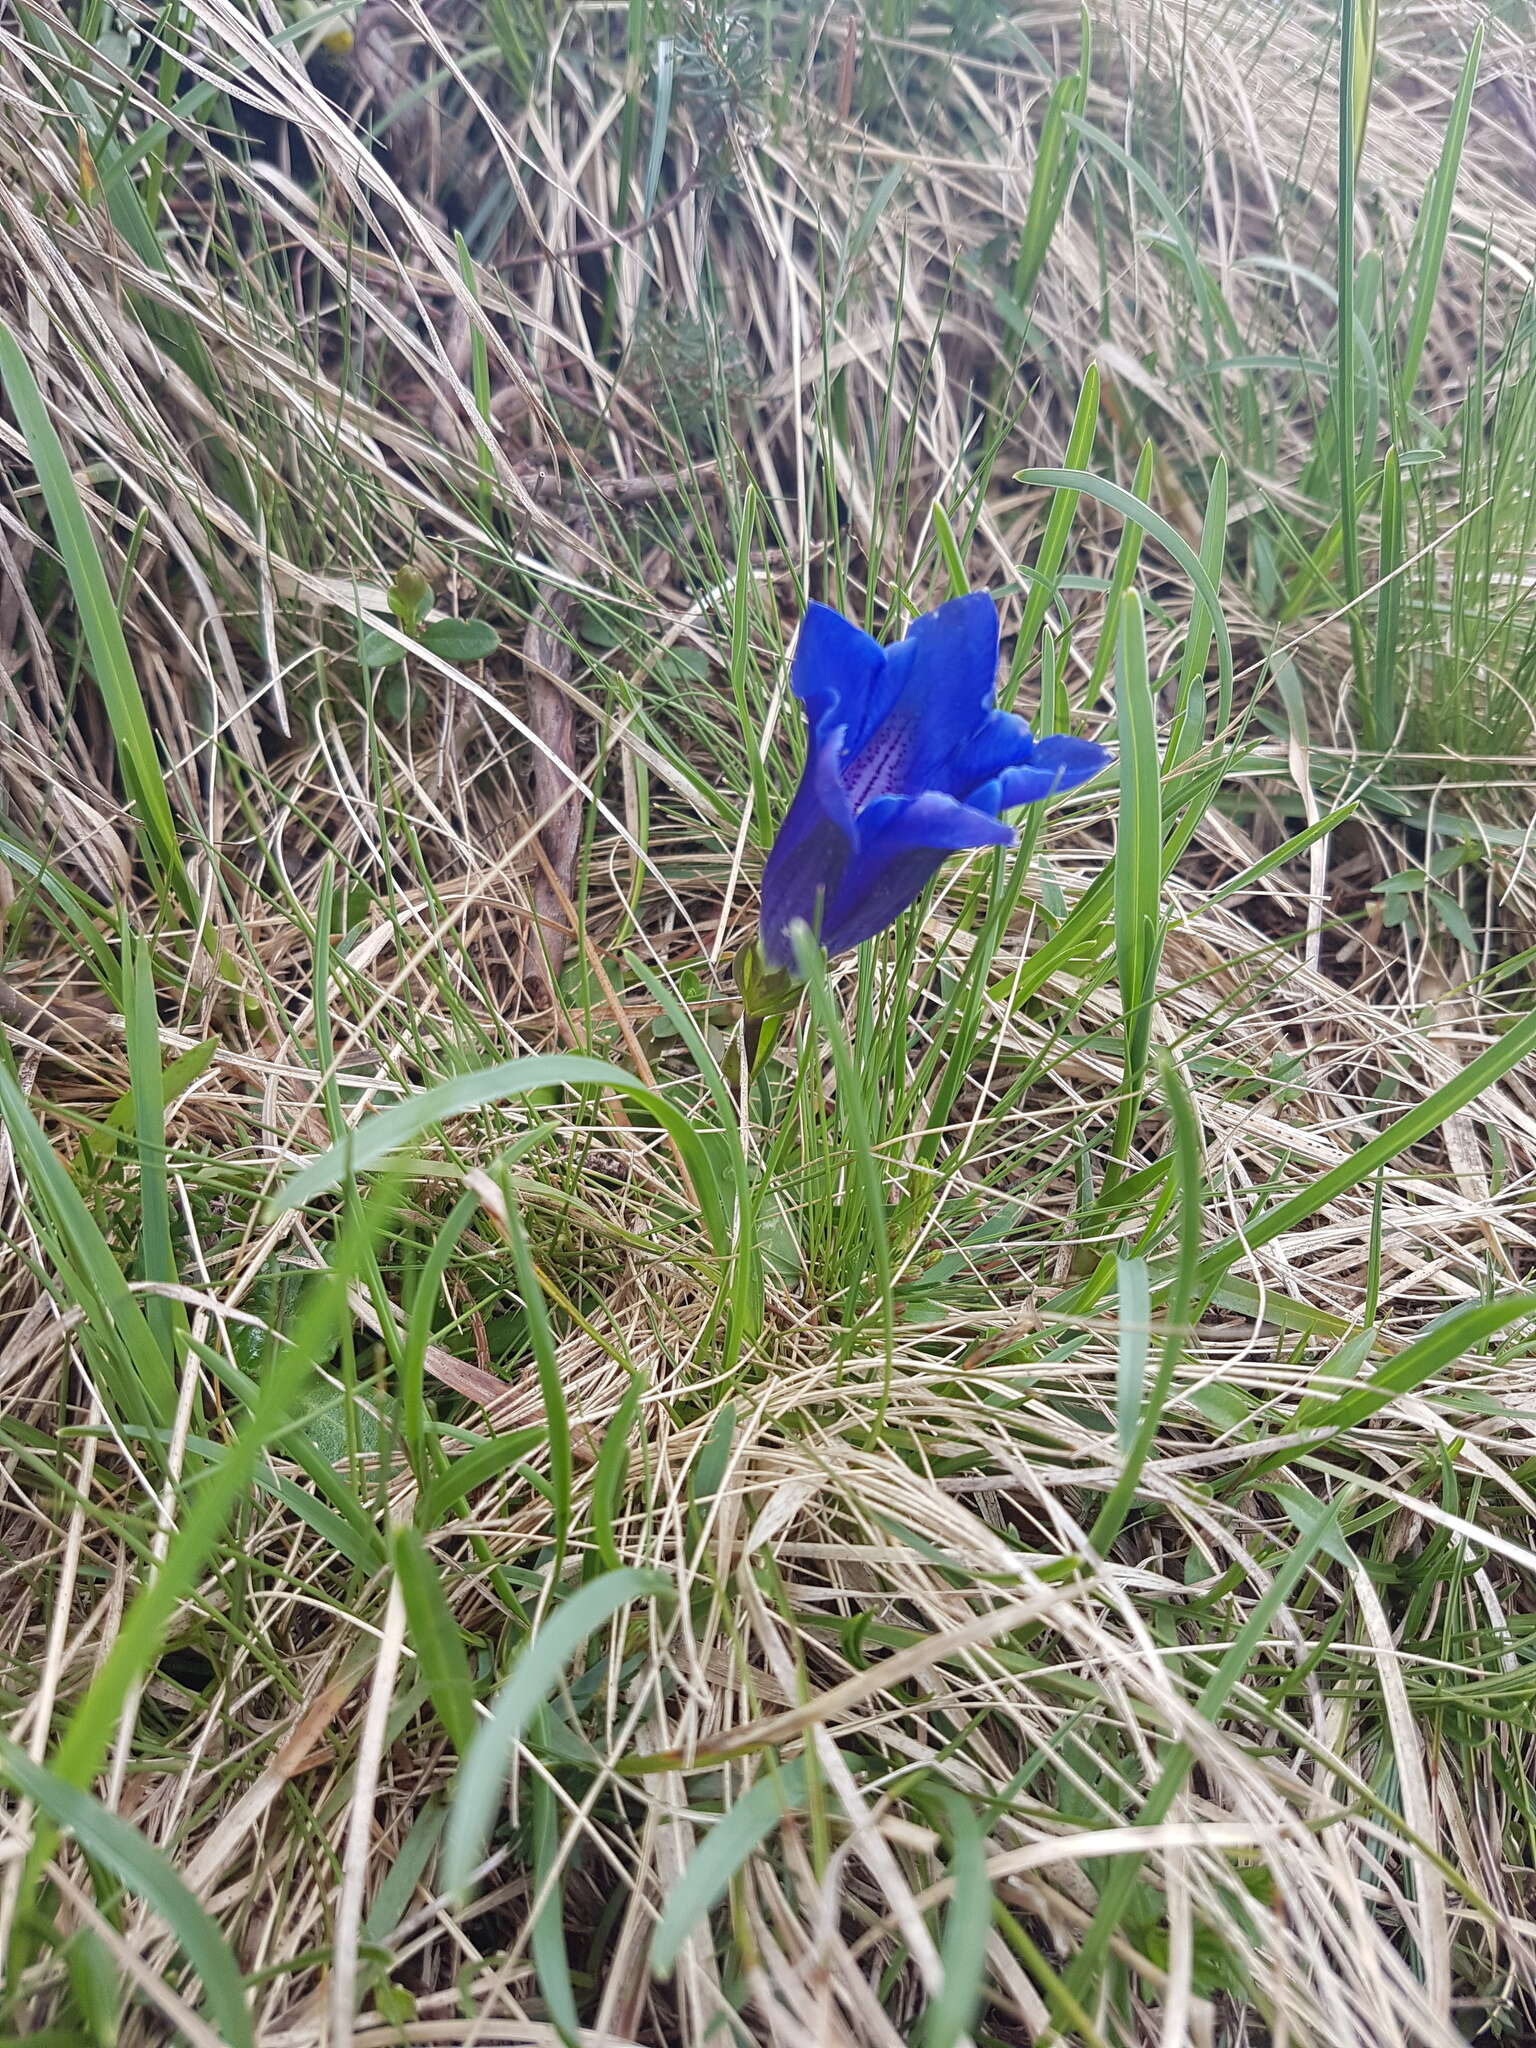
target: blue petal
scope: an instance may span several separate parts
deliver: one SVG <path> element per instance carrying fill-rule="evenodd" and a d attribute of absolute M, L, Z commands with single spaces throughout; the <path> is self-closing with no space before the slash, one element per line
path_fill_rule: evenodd
<path fill-rule="evenodd" d="M 818 602 L 809 603 L 796 640 L 791 676 L 793 690 L 806 706 L 813 735 L 819 738 L 818 726 L 834 714 L 856 732 L 862 729 L 866 703 L 881 678 L 885 663 L 885 651 L 870 637 L 836 611 Z"/>
<path fill-rule="evenodd" d="M 1035 743 L 1030 728 L 1023 719 L 1001 711 L 993 711 L 954 756 L 948 766 L 946 785 L 952 793 L 967 801 L 975 801 L 972 791 L 1002 774 L 1007 770 L 1025 766 L 1033 760 Z"/>
<path fill-rule="evenodd" d="M 884 799 L 870 806 L 858 819 L 858 853 L 860 863 L 885 856 L 894 848 L 920 847 L 946 852 L 970 850 L 989 845 L 1012 845 L 1016 838 L 1015 830 L 982 810 L 937 791 L 926 791 L 912 797 Z"/>
<path fill-rule="evenodd" d="M 844 737 L 843 727 L 834 727 L 810 753 L 795 797 L 769 853 L 762 878 L 760 924 L 763 955 L 771 966 L 793 968 L 796 962 L 787 930 L 799 918 L 816 931 L 823 921 L 825 903 L 835 891 L 856 850 L 858 829 L 837 773 Z"/>
<path fill-rule="evenodd" d="M 883 929 L 913 903 L 950 853 L 991 845 L 1012 846 L 1016 837 L 1011 827 L 940 792 L 929 791 L 910 798 L 886 798 L 875 802 L 858 820 L 858 849 L 829 895 L 819 937 L 830 956 L 847 951 Z"/>
<path fill-rule="evenodd" d="M 1029 764 L 1006 770 L 1001 777 L 1000 810 L 1035 802 L 1090 781 L 1111 763 L 1111 754 L 1095 743 L 1068 735 L 1056 735 L 1036 742 Z"/>
<path fill-rule="evenodd" d="M 959 795 L 945 771 L 948 764 L 986 722 L 992 710 L 998 653 L 998 621 L 995 601 L 985 593 L 972 593 L 951 600 L 915 621 L 904 640 L 886 651 L 883 676 L 866 697 L 862 719 L 849 709 L 845 781 L 856 806 L 885 794 L 915 794 L 930 787 Z"/>

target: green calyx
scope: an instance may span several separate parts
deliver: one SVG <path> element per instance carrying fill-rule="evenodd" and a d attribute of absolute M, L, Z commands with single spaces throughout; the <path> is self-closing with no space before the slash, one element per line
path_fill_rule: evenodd
<path fill-rule="evenodd" d="M 762 955 L 760 943 L 754 940 L 739 950 L 733 961 L 734 979 L 741 996 L 744 1016 L 756 1020 L 782 1017 L 797 1006 L 801 994 L 801 985 L 788 969 L 769 967 Z"/>

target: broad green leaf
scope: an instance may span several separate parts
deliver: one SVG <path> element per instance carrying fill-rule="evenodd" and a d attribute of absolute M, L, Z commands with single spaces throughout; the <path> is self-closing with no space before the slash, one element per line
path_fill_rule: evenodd
<path fill-rule="evenodd" d="M 500 636 L 487 622 L 475 619 L 443 618 L 430 623 L 421 630 L 422 643 L 441 659 L 458 665 L 483 660 L 495 652 L 500 644 Z"/>
<path fill-rule="evenodd" d="M 366 669 L 377 669 L 387 667 L 401 660 L 406 650 L 397 638 L 372 626 L 362 626 L 359 633 L 358 658 L 359 664 Z"/>

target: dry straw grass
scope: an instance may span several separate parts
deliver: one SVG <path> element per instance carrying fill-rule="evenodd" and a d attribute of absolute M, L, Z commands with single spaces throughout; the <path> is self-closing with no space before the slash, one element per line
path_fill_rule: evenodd
<path fill-rule="evenodd" d="M 109 1652 L 136 1591 L 170 1554 L 208 1447 L 237 1425 L 219 1362 L 249 1372 L 337 1222 L 324 1203 L 273 1215 L 285 1175 L 369 1110 L 495 1057 L 589 1047 L 684 1093 L 693 1084 L 623 947 L 700 1008 L 751 924 L 755 787 L 730 704 L 734 598 L 768 787 L 788 778 L 780 658 L 804 577 L 884 606 L 936 588 L 936 501 L 1017 622 L 1047 495 L 1011 479 L 1062 455 L 1083 371 L 1105 377 L 1095 466 L 1129 483 L 1142 436 L 1156 441 L 1153 495 L 1197 543 L 1211 467 L 1239 420 L 1153 197 L 1172 193 L 1244 355 L 1326 355 L 1335 205 L 1328 56 L 1314 9 L 1105 9 L 1084 118 L 1148 169 L 1090 152 L 1019 334 L 999 287 L 1035 190 L 1045 96 L 1080 48 L 1076 10 L 949 21 L 845 12 L 681 15 L 664 74 L 597 8 L 479 10 L 366 1 L 349 53 L 311 50 L 325 23 L 195 0 L 169 116 L 124 35 L 170 20 L 121 9 L 94 45 L 49 1 L 0 18 L 0 289 L 86 506 L 165 760 L 203 939 L 140 859 L 18 426 L 0 418 L 0 817 L 14 898 L 5 999 L 16 1069 L 134 1275 L 140 1228 L 130 1156 L 102 1148 L 102 1121 L 134 1085 L 127 998 L 103 987 L 118 918 L 152 947 L 166 1060 L 214 1047 L 167 1102 L 168 1186 L 186 1339 L 163 1438 L 126 1426 L 15 1135 L 2 1150 L 0 1626 L 6 1732 L 41 1760 Z M 912 1094 L 870 1139 L 886 1188 L 908 1202 L 888 1346 L 832 1280 L 858 1202 L 833 1077 L 825 1157 L 743 1120 L 755 1166 L 776 1177 L 761 1333 L 722 1364 L 713 1252 L 665 1138 L 608 1102 L 462 1117 L 429 1148 L 324 1364 L 339 1397 L 312 1443 L 358 1511 L 353 1524 L 285 1442 L 121 1704 L 95 1789 L 169 1858 L 248 1974 L 261 2048 L 555 2042 L 537 1931 L 554 1899 L 590 2047 L 735 2039 L 887 2048 L 918 2030 L 955 1964 L 944 1790 L 982 1816 L 982 1858 L 1006 1917 L 985 1938 L 979 2039 L 1447 2044 L 1493 2014 L 1528 2014 L 1532 1381 L 1528 1351 L 1451 1362 L 1306 1460 L 1305 1398 L 1400 1354 L 1446 1309 L 1511 1288 L 1530 1267 L 1536 1094 L 1522 1070 L 1233 1266 L 1181 1356 L 1133 1518 L 1101 1559 L 1087 1533 L 1122 1464 L 1113 1424 L 1128 1338 L 1112 1302 L 1058 1309 L 1103 1233 L 1078 1158 L 1107 1147 L 1124 1076 L 1106 948 L 1015 999 L 1062 906 L 1105 865 L 1113 807 L 1103 795 L 1053 812 L 1016 915 L 995 933 L 962 1086 L 930 999 L 979 942 L 965 873 L 938 895 L 908 969 L 835 977 Z M 1265 854 L 1362 785 L 1340 678 L 1350 658 L 1333 606 L 1281 620 L 1258 577 L 1233 573 L 1243 739 L 1170 888 L 1154 1037 L 1172 1049 L 1204 1147 L 1207 1242 L 1235 1235 L 1430 1094 L 1507 1022 L 1508 991 L 1479 977 L 1533 940 L 1527 862 L 1501 802 L 1481 808 L 1487 854 L 1454 874 L 1472 949 L 1383 915 L 1382 881 L 1422 856 L 1402 816 L 1363 810 L 1317 851 L 1261 873 Z M 599 1631 L 518 1760 L 472 1911 L 435 1875 L 453 1753 L 373 1530 L 422 1505 L 372 1341 L 410 1302 L 395 1283 L 474 1170 L 427 1362 L 445 1420 L 539 1432 L 545 1416 L 498 1217 L 517 1198 L 550 1303 L 575 1474 L 566 1530 L 539 1442 L 421 1528 L 483 1702 L 563 1595 L 550 1546 L 661 1570 L 678 1596 Z M 1529 46 L 1490 22 L 1423 382 L 1447 416 L 1478 336 L 1512 333 L 1536 241 Z M 1473 10 L 1384 17 L 1363 167 L 1361 232 L 1399 274 L 1437 160 Z M 218 2039 L 163 1916 L 65 1842 L 41 1888 L 135 1990 L 114 2021 L 124 2043 Z M 356 621 L 413 559 L 498 653 L 466 669 L 419 655 L 400 717 L 355 664 Z M 718 1816 L 795 1758 L 809 1786 L 658 1982 L 647 1968 L 655 1923 Z M 1305 477 L 1325 378 L 1264 397 L 1263 446 L 1235 462 L 1233 537 L 1317 525 Z M 30 1809 L 0 1814 L 12 2031 L 80 2009 L 59 1942 L 24 1938 Z M 1121 526 L 1085 500 L 1070 566 L 1069 694 L 1083 703 Z M 1067 1976 L 1112 1871 L 1141 1871 L 1091 1983 Z M 1171 555 L 1148 548 L 1155 673 L 1191 603 Z M 533 918 L 574 913 L 579 996 L 553 994 Z M 198 80 L 281 125 L 220 155 Z M 573 787 L 585 836 L 577 868 L 553 869 L 541 825 Z M 1308 1495 L 1350 1529 L 1286 1580 Z M 1274 722 L 1252 715 L 1278 641 L 1298 691 Z M 665 75 L 671 125 L 644 224 L 649 117 Z M 1455 764 L 1428 764 L 1420 801 L 1468 809 Z M 1182 1744 L 1187 1772 L 1153 1824 L 1141 1804 Z M 1149 1108 L 1129 1172 L 1166 1153 L 1169 1126 Z"/>

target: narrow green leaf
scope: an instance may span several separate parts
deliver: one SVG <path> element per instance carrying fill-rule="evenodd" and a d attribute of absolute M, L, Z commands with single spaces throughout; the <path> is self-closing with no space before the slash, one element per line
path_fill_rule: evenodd
<path fill-rule="evenodd" d="M 130 1692 L 160 1653 L 170 1621 L 191 1594 L 238 1503 L 248 1496 L 269 1443 L 291 1427 L 318 1359 L 333 1347 L 338 1320 L 347 1314 L 347 1290 L 356 1271 L 360 1249 L 397 1192 L 388 1184 L 373 1198 L 377 1208 L 363 1208 L 343 1234 L 328 1269 L 312 1282 L 284 1343 L 276 1348 L 253 1387 L 251 1409 L 235 1435 L 190 1491 L 160 1564 L 129 1604 L 110 1647 L 70 1717 L 50 1768 L 65 1783 L 84 1787 L 100 1767 Z M 43 1867 L 52 1847 L 41 1830 L 28 1859 L 29 1875 Z M 9 1078 L 0 1066 L 0 1090 Z"/>
<path fill-rule="evenodd" d="M 605 1574 L 583 1585 L 549 1615 L 524 1647 L 460 1766 L 453 1790 L 444 1847 L 442 1882 L 448 1893 L 462 1894 L 483 1854 L 501 1807 L 504 1783 L 525 1728 L 560 1680 L 564 1668 L 584 1642 L 624 1606 L 635 1601 L 663 1597 L 675 1591 L 672 1580 L 661 1573 L 630 1568 Z"/>
<path fill-rule="evenodd" d="M 201 1042 L 166 1062 L 160 1070 L 158 1092 L 162 1110 L 191 1087 L 210 1067 L 221 1048 L 221 1039 L 214 1037 Z M 135 1130 L 137 1119 L 136 1094 L 131 1088 L 109 1111 L 103 1122 L 112 1129 L 126 1133 Z"/>
<path fill-rule="evenodd" d="M 1230 635 L 1216 585 L 1200 556 L 1171 524 L 1121 486 L 1077 468 L 1057 469 L 1031 469 L 1019 472 L 1018 482 L 1069 490 L 1092 497 L 1125 519 L 1140 526 L 1183 567 L 1211 616 L 1218 652 L 1221 688 L 1230 693 L 1235 670 Z"/>
<path fill-rule="evenodd" d="M 961 551 L 958 545 L 949 519 L 942 505 L 935 501 L 932 510 L 933 522 L 940 552 L 944 560 L 949 579 L 951 596 L 964 594 L 969 588 L 969 579 Z"/>
<path fill-rule="evenodd" d="M 1207 1290 L 1249 1251 L 1257 1249 L 1305 1223 L 1343 1193 L 1371 1177 L 1407 1149 L 1440 1129 L 1447 1118 L 1476 1100 L 1488 1088 L 1536 1052 L 1536 1014 L 1528 1012 L 1446 1082 L 1380 1132 L 1292 1196 L 1247 1220 L 1241 1232 L 1216 1245 L 1201 1261 L 1201 1284 Z"/>
<path fill-rule="evenodd" d="M 574 1473 L 574 1459 L 568 1411 L 546 1301 L 516 1202 L 507 1204 L 506 1221 L 514 1269 L 545 1413 L 555 1548 L 551 1571 L 557 1578 L 562 1570 L 573 1519 L 571 1507 Z"/>
<path fill-rule="evenodd" d="M 363 1924 L 362 1940 L 369 1943 L 385 1943 L 405 1916 L 416 1888 L 437 1848 L 446 1819 L 446 1810 L 432 1798 L 418 1813 L 406 1837 L 381 1876 Z"/>
<path fill-rule="evenodd" d="M 986 1835 L 969 1804 L 951 1795 L 945 1799 L 951 1834 L 950 1873 L 953 1889 L 945 1917 L 940 1953 L 944 1986 L 925 2011 L 922 2048 L 954 2048 L 971 2034 L 981 2002 L 993 1906 L 991 1886 L 986 1870 Z"/>
<path fill-rule="evenodd" d="M 1338 311 L 1334 392 L 1340 555 L 1354 666 L 1357 714 L 1364 726 L 1370 723 L 1366 637 L 1359 606 L 1362 590 L 1358 496 L 1357 355 L 1355 221 L 1355 174 L 1357 158 L 1354 137 L 1359 0 L 1340 0 L 1337 144 L 1339 190 L 1337 216 L 1337 280 Z"/>
<path fill-rule="evenodd" d="M 1084 693 L 1086 701 L 1091 704 L 1097 700 L 1117 651 L 1116 622 L 1122 618 L 1122 602 L 1131 591 L 1141 552 L 1143 529 L 1133 522 L 1126 522 L 1123 526 L 1104 602 L 1105 628 L 1100 637 Z M 1153 445 L 1148 441 L 1143 446 L 1133 478 L 1132 495 L 1139 501 L 1145 501 L 1153 475 Z"/>
<path fill-rule="evenodd" d="M 460 1629 L 443 1590 L 437 1568 L 417 1530 L 397 1524 L 390 1533 L 390 1554 L 405 1609 L 408 1638 L 436 1714 L 461 1758 L 467 1751 L 476 1731 L 475 1688 Z"/>
<path fill-rule="evenodd" d="M 732 1879 L 777 1826 L 782 1816 L 799 1805 L 804 1795 L 805 1765 L 798 1758 L 786 1768 L 776 1769 L 761 1777 L 709 1828 L 677 1881 L 668 1892 L 652 1938 L 651 1967 L 658 1979 L 669 1977 L 685 1944 L 725 1893 Z"/>
<path fill-rule="evenodd" d="M 1081 17 L 1081 51 L 1077 71 L 1057 81 L 1051 92 L 1041 127 L 1029 200 L 1011 279 L 1011 299 L 1027 317 L 1028 303 L 1044 265 L 1071 188 L 1081 137 L 1071 117 L 1081 117 L 1085 107 L 1092 60 L 1092 22 L 1085 8 Z"/>
<path fill-rule="evenodd" d="M 1297 1540 L 1248 1613 L 1196 1702 L 1197 1714 L 1214 1725 L 1234 1687 L 1240 1682 L 1277 1614 L 1302 1578 L 1319 1548 L 1332 1545 L 1338 1531 L 1338 1507 L 1317 1508 L 1310 1525 L 1300 1528 Z M 1105 1955 L 1125 1913 L 1138 1880 L 1142 1858 L 1132 1853 L 1118 1860 L 1103 1886 L 1097 1908 L 1066 1977 L 1074 1996 L 1085 2000 L 1096 1986 Z M 1167 1817 L 1195 1759 L 1189 1744 L 1174 1741 L 1135 1822 L 1138 1827 L 1155 1827 Z"/>
<path fill-rule="evenodd" d="M 548 1780 L 541 1774 L 531 1778 L 531 1791 L 534 1892 L 548 1891 L 531 1927 L 529 1942 L 530 1955 L 543 1999 L 563 2048 L 578 2048 L 581 2024 L 575 2000 L 564 1933 L 565 1899 L 559 1870 L 561 1849 L 558 1806 Z M 547 1718 L 547 1710 L 541 1709 L 537 1718 Z"/>
<path fill-rule="evenodd" d="M 886 1390 L 875 1410 L 874 1434 L 881 1429 L 894 1349 L 894 1317 L 889 1214 L 881 1163 L 874 1149 L 866 1093 L 866 1079 L 854 1057 L 842 1015 L 828 988 L 825 961 L 820 949 L 801 926 L 795 932 L 797 962 L 821 1038 L 829 1050 L 837 1080 L 836 1107 L 845 1127 L 853 1180 L 866 1225 L 875 1301 L 879 1311 L 887 1370 Z M 868 1298 L 866 1273 L 851 1283 L 844 1313 L 845 1327 L 853 1332 Z"/>
<path fill-rule="evenodd" d="M 30 1800 L 58 1831 L 70 1833 L 89 1858 L 111 1871 L 126 1889 L 152 1906 L 174 1936 L 204 1993 L 208 2015 L 229 2048 L 250 2048 L 254 2038 L 241 1971 L 220 1930 L 189 1891 L 166 1856 L 129 1823 L 102 1805 L 92 1794 L 37 1763 L 8 1738 L 0 1734 L 0 1772 L 17 1795 Z"/>
<path fill-rule="evenodd" d="M 687 1167 L 716 1248 L 726 1249 L 731 1242 L 708 1154 L 689 1121 L 667 1099 L 621 1069 L 580 1055 L 533 1055 L 455 1077 L 367 1117 L 347 1138 L 298 1170 L 276 1196 L 277 1214 L 300 1207 L 337 1187 L 348 1174 L 363 1174 L 405 1149 L 431 1128 L 451 1118 L 551 1087 L 602 1087 L 640 1103 L 673 1140 Z"/>
<path fill-rule="evenodd" d="M 687 1004 L 681 1001 L 671 983 L 633 955 L 625 955 L 626 969 L 645 986 L 679 1036 L 710 1093 L 717 1114 L 712 1133 L 714 1153 L 727 1163 L 734 1216 L 732 1255 L 727 1281 L 730 1315 L 722 1364 L 728 1371 L 743 1342 L 762 1331 L 764 1291 L 756 1222 L 757 1184 L 741 1138 L 736 1100 L 720 1064 Z M 772 986 L 779 977 L 767 975 L 766 986 L 754 985 L 748 965 L 758 953 L 753 946 L 741 962 L 751 992 L 771 1000 Z"/>
<path fill-rule="evenodd" d="M 1381 523 L 1376 626 L 1367 736 L 1372 747 L 1385 750 L 1393 743 L 1397 726 L 1401 651 L 1398 644 L 1402 604 L 1401 568 L 1406 550 L 1403 497 L 1397 450 L 1389 449 L 1385 458 L 1381 495 Z"/>
<path fill-rule="evenodd" d="M 1125 1434 L 1126 1398 L 1121 1401 L 1121 1442 L 1127 1446 L 1122 1469 L 1090 1531 L 1089 1548 L 1102 1557 L 1119 1534 L 1152 1451 L 1188 1337 L 1188 1320 L 1194 1303 L 1201 1239 L 1204 1193 L 1199 1127 L 1194 1107 L 1172 1060 L 1164 1056 L 1159 1064 L 1172 1127 L 1177 1246 L 1173 1275 L 1164 1297 L 1164 1326 L 1155 1381 L 1138 1408 L 1128 1441 Z M 1132 1295 L 1123 1293 L 1125 1261 L 1121 1263 L 1121 1344 L 1125 1345 L 1127 1323 L 1151 1320 L 1150 1280 L 1144 1261 L 1135 1261 L 1141 1272 L 1131 1274 Z"/>
<path fill-rule="evenodd" d="M 1114 938 L 1124 1031 L 1124 1076 L 1104 1191 L 1112 1189 L 1129 1154 L 1147 1071 L 1161 940 L 1158 914 L 1163 869 L 1161 765 L 1141 603 L 1135 592 L 1126 592 L 1119 605 L 1116 665 L 1117 734 L 1120 744 L 1120 790 L 1113 875 Z"/>
<path fill-rule="evenodd" d="M 159 1029 L 149 947 L 129 942 L 126 951 L 128 992 L 125 1020 L 139 1175 L 139 1232 L 141 1271 L 146 1282 L 173 1285 L 178 1278 L 172 1245 L 165 1109 Z M 166 1296 L 148 1298 L 144 1317 L 174 1377 L 176 1358 L 174 1335 L 177 1320 L 174 1303 Z"/>
<path fill-rule="evenodd" d="M 766 848 L 775 828 L 763 751 L 762 722 L 753 691 L 757 662 L 752 642 L 751 597 L 756 586 L 754 545 L 759 531 L 761 504 L 755 485 L 748 484 L 740 513 L 731 600 L 730 680 L 737 721 L 751 782 L 752 798 L 751 828 L 758 846 Z"/>
<path fill-rule="evenodd" d="M 167 1429 L 175 1413 L 176 1383 L 169 1364 L 83 1198 L 34 1117 L 8 1064 L 0 1057 L 0 1121 L 8 1130 L 18 1166 L 51 1223 L 55 1242 L 49 1247 L 65 1282 L 86 1317 L 86 1326 L 99 1350 L 107 1382 L 124 1418 L 151 1431 Z"/>
<path fill-rule="evenodd" d="M 1058 485 L 1054 490 L 1035 561 L 1017 643 L 1025 658 L 1032 653 L 1055 592 L 1080 492 L 1068 485 Z M 1082 472 L 1091 455 L 1097 428 L 1101 380 L 1098 365 L 1090 363 L 1085 371 L 1064 458 L 1065 472 Z"/>
<path fill-rule="evenodd" d="M 1363 150 L 1375 69 L 1378 25 L 1378 0 L 1356 0 L 1354 27 L 1353 88 L 1350 111 L 1353 156 L 1357 174 Z"/>
<path fill-rule="evenodd" d="M 1151 1346 L 1151 1299 L 1149 1274 L 1145 1259 L 1120 1257 L 1117 1262 L 1117 1296 L 1118 1306 L 1116 1408 L 1118 1442 L 1123 1453 L 1130 1453 L 1143 1413 L 1147 1368 Z"/>
<path fill-rule="evenodd" d="M 591 1514 L 594 1546 L 604 1570 L 619 1570 L 624 1565 L 615 1536 L 615 1504 L 628 1469 L 634 1445 L 642 1387 L 639 1374 L 632 1374 L 620 1404 L 606 1428 L 593 1475 L 591 1490 Z"/>
<path fill-rule="evenodd" d="M 1215 630 L 1214 621 L 1203 596 L 1197 591 L 1193 602 L 1166 753 L 1168 768 L 1173 769 L 1197 750 L 1204 734 L 1206 719 L 1205 673 Z M 1213 468 L 1202 529 L 1200 557 L 1213 586 L 1219 587 L 1225 561 L 1228 508 L 1228 474 L 1225 460 L 1218 458 Z M 1222 693 L 1218 703 L 1216 732 L 1224 733 L 1231 713 L 1230 691 Z"/>
<path fill-rule="evenodd" d="M 1258 858 L 1238 873 L 1210 890 L 1205 897 L 1206 904 L 1212 907 L 1243 893 L 1276 869 L 1296 859 L 1320 839 L 1329 835 L 1356 815 L 1359 809 L 1358 803 L 1350 802 L 1338 807 Z"/>
<path fill-rule="evenodd" d="M 1381 1367 L 1371 1378 L 1332 1398 L 1311 1398 L 1299 1406 L 1292 1425 L 1297 1429 L 1326 1429 L 1340 1434 L 1353 1429 L 1398 1396 L 1412 1391 L 1513 1323 L 1525 1318 L 1536 1318 L 1536 1294 L 1522 1293 L 1485 1302 L 1465 1302 L 1445 1313 Z"/>
<path fill-rule="evenodd" d="M 150 723 L 115 603 L 65 453 L 27 360 L 10 328 L 0 319 L 0 374 L 38 477 L 89 652 L 93 675 L 103 700 L 127 794 L 147 837 L 148 851 L 173 888 L 184 913 L 199 917 L 197 894 L 187 875 Z"/>
<path fill-rule="evenodd" d="M 448 1460 L 444 1472 L 422 1496 L 418 1519 L 422 1528 L 436 1529 L 481 1487 L 522 1462 L 544 1439 L 544 1430 L 537 1426 L 495 1436 Z"/>
<path fill-rule="evenodd" d="M 1437 164 L 1426 194 L 1416 264 L 1410 286 L 1409 328 L 1399 375 L 1400 402 L 1406 409 L 1415 390 L 1431 323 L 1439 300 L 1439 282 L 1483 44 L 1484 25 L 1480 20 L 1475 26 Z"/>

